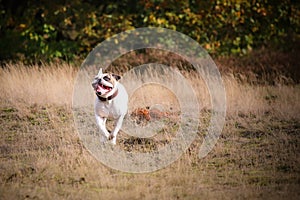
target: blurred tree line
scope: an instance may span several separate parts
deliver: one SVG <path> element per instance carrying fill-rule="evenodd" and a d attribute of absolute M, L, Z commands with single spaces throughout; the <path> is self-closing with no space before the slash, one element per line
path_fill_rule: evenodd
<path fill-rule="evenodd" d="M 288 48 L 299 40 L 299 34 L 300 14 L 298 1 L 286 0 L 251 0 L 247 1 L 241 0 L 184 0 L 180 1 L 174 0 L 54 0 L 0 0 L 0 58 L 1 62 L 9 60 L 29 62 L 46 61 L 52 61 L 56 59 L 62 59 L 68 61 L 84 58 L 98 43 L 120 32 L 140 27 L 163 27 L 181 32 L 193 38 L 212 54 L 217 55 L 245 55 L 253 49 L 271 45 L 281 49 Z"/>

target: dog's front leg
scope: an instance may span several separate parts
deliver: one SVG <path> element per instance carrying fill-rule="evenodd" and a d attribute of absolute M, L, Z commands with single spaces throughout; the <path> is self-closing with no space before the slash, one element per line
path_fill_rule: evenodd
<path fill-rule="evenodd" d="M 116 144 L 116 137 L 118 133 L 121 128 L 123 121 L 123 120 L 125 116 L 126 115 L 121 115 L 120 117 L 116 119 L 114 129 L 112 132 L 112 144 Z"/>
<path fill-rule="evenodd" d="M 102 134 L 103 137 L 104 135 L 105 139 L 104 138 L 103 142 L 107 140 L 108 139 L 110 134 L 106 128 L 106 122 L 107 118 L 104 118 L 96 114 L 96 121 L 99 128 Z"/>

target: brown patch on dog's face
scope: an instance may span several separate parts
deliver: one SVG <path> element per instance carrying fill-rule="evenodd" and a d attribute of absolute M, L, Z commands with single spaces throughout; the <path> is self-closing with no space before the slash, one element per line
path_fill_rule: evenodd
<path fill-rule="evenodd" d="M 111 74 L 112 76 L 113 77 L 114 77 L 116 81 L 119 81 L 121 78 L 121 76 L 115 74 Z"/>
<path fill-rule="evenodd" d="M 112 74 L 109 74 L 103 78 L 105 80 L 110 83 L 114 86 L 115 86 L 116 82 L 116 80 L 113 76 Z"/>
<path fill-rule="evenodd" d="M 109 82 L 114 86 L 115 86 L 115 85 L 118 80 L 120 80 L 121 77 L 118 75 L 110 73 L 111 74 L 107 74 L 109 75 L 103 77 L 103 79 Z"/>

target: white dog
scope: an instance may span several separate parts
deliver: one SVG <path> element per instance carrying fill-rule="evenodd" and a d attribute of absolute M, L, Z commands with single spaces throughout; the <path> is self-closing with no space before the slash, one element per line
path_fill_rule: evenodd
<path fill-rule="evenodd" d="M 116 144 L 116 137 L 122 125 L 123 121 L 128 109 L 128 95 L 123 85 L 117 81 L 122 77 L 111 73 L 102 73 L 102 67 L 92 83 L 92 86 L 94 89 L 97 97 L 95 101 L 95 115 L 97 124 L 99 127 L 102 134 L 102 138 L 101 141 L 104 142 L 110 140 L 112 144 Z M 110 134 L 106 128 L 106 121 L 109 116 L 115 119 L 115 125 L 113 129 Z"/>

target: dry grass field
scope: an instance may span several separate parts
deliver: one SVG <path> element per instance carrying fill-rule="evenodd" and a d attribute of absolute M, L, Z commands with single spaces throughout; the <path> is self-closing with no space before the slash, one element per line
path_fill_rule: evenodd
<path fill-rule="evenodd" d="M 185 75 L 196 90 L 202 106 L 201 123 L 204 127 L 200 127 L 198 137 L 180 159 L 163 169 L 150 173 L 138 174 L 126 173 L 111 169 L 107 167 L 95 159 L 82 144 L 75 127 L 72 112 L 72 97 L 77 68 L 64 64 L 56 64 L 26 67 L 21 64 L 10 64 L 0 69 L 0 199 L 300 199 L 300 160 L 299 156 L 300 148 L 300 85 L 295 83 L 279 81 L 285 78 L 277 76 L 275 84 L 257 84 L 249 81 L 249 75 L 241 73 L 237 74 L 229 71 L 222 73 L 227 96 L 227 111 L 226 122 L 221 136 L 212 152 L 203 159 L 198 159 L 198 152 L 202 137 L 205 133 L 205 125 L 209 118 L 209 105 L 208 94 L 202 86 L 201 79 L 186 71 Z M 120 140 L 118 145 L 122 147 L 126 145 Z M 120 137 L 124 137 L 121 132 Z"/>

